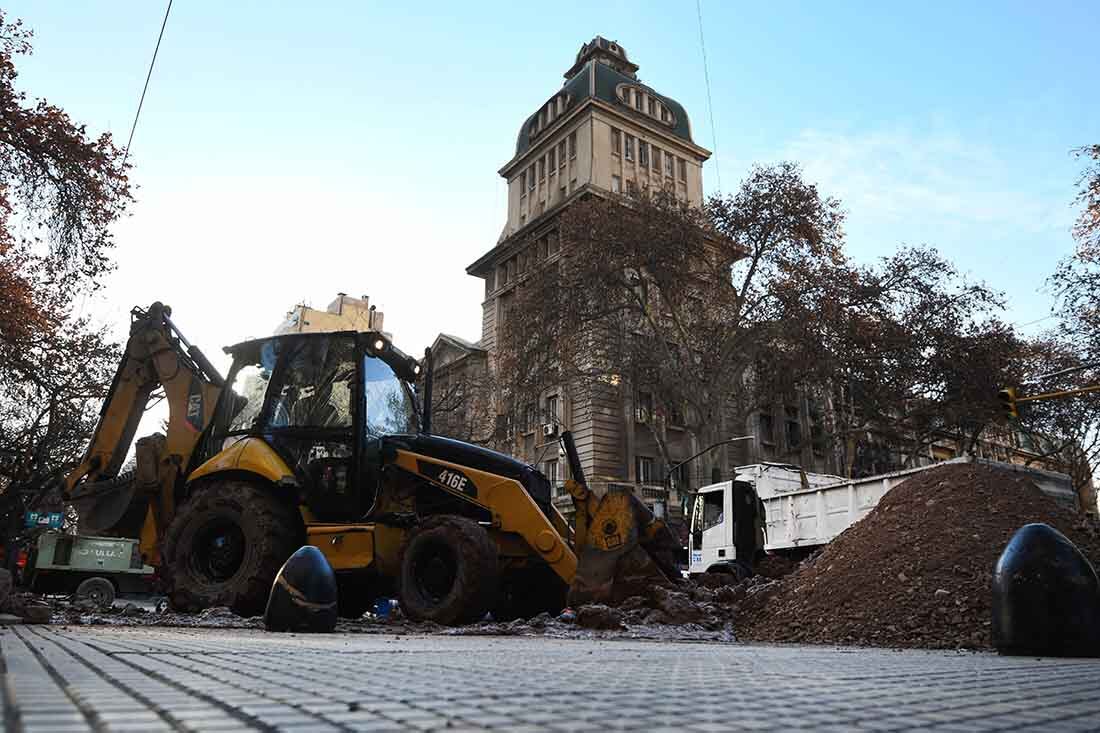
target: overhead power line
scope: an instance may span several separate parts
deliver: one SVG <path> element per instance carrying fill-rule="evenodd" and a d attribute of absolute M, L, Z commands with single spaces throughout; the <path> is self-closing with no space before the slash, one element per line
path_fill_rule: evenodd
<path fill-rule="evenodd" d="M 701 6 L 701 0 L 696 0 L 700 45 L 704 69 L 704 76 L 707 98 L 708 112 L 712 134 L 712 140 L 713 156 L 718 186 L 718 191 L 722 190 L 720 167 L 718 159 L 718 143 L 713 108 L 708 62 L 705 48 L 703 20 Z"/>
<path fill-rule="evenodd" d="M 150 64 L 148 70 L 133 123 L 131 129 L 124 153 L 123 166 L 125 166 L 141 112 L 143 104 L 153 71 L 167 22 L 172 6 L 173 0 L 169 0 L 167 6 Z"/>

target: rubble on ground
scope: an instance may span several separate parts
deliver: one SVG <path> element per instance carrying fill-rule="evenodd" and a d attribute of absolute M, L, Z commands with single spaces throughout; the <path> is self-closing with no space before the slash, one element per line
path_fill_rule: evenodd
<path fill-rule="evenodd" d="M 1046 522 L 1065 534 L 1095 565 L 1100 558 L 1100 540 L 1095 526 L 1081 515 L 1041 493 L 1025 475 L 1008 470 L 970 464 L 956 464 L 934 468 L 914 476 L 890 490 L 873 511 L 786 578 L 768 583 L 754 593 L 743 587 L 733 589 L 738 634 L 744 640 L 934 648 L 991 648 L 991 573 L 1001 552 L 1015 531 L 1028 522 Z"/>

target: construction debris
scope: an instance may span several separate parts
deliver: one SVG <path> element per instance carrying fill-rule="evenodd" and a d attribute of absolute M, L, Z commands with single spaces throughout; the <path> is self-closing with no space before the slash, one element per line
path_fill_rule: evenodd
<path fill-rule="evenodd" d="M 1100 543 L 1095 525 L 1043 494 L 1021 473 L 973 464 L 952 464 L 922 472 L 893 488 L 873 511 L 782 581 L 769 581 L 757 578 L 732 590 L 739 637 L 749 640 L 936 648 L 991 648 L 991 585 L 993 566 L 1008 541 L 1021 526 L 1036 521 L 1048 523 L 1070 538 L 1094 565 L 1100 560 Z"/>

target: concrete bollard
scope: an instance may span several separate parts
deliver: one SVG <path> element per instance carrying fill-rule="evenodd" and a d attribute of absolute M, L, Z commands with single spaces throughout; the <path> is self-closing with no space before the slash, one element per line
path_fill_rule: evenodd
<path fill-rule="evenodd" d="M 296 551 L 281 568 L 272 586 L 264 616 L 265 627 L 270 631 L 281 632 L 332 632 L 335 628 L 337 617 L 337 587 L 335 575 L 325 556 L 315 546 L 307 545 Z"/>
<path fill-rule="evenodd" d="M 1081 656 L 1100 656 L 1100 581 L 1090 563 L 1071 541 L 1048 524 L 1035 523 L 1024 526 L 1014 534 L 996 563 L 992 585 L 992 642 L 1001 654 L 1012 655 Z"/>

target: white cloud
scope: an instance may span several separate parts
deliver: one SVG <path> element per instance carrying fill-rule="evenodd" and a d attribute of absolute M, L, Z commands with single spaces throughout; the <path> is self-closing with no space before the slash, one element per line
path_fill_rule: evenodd
<path fill-rule="evenodd" d="M 1070 217 L 1066 199 L 1050 195 L 1050 168 L 1038 177 L 1005 151 L 999 151 L 981 141 L 969 140 L 947 131 L 921 135 L 905 129 L 881 130 L 858 135 L 807 129 L 783 147 L 779 157 L 801 162 L 808 179 L 819 184 L 821 192 L 838 197 L 845 205 L 853 231 L 883 233 L 893 232 L 893 239 L 878 243 L 886 246 L 913 239 L 914 234 L 948 233 L 972 226 L 988 227 L 992 239 L 1002 232 L 1020 235 L 1048 234 L 1067 229 Z"/>

